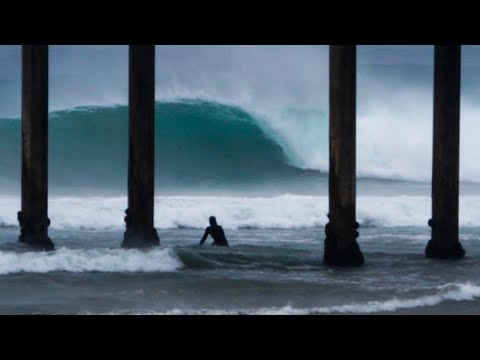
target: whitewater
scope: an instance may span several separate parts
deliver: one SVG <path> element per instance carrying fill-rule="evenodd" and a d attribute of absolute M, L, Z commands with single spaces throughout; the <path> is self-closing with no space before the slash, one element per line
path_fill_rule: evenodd
<path fill-rule="evenodd" d="M 213 214 L 221 214 L 223 227 L 230 229 L 252 228 L 261 229 L 287 229 L 320 228 L 326 226 L 328 210 L 328 196 L 306 196 L 286 194 L 281 196 L 268 198 L 263 197 L 175 196 L 155 197 L 155 224 L 158 229 L 177 229 L 181 228 L 204 229 L 206 220 Z M 67 230 L 83 229 L 90 230 L 116 230 L 124 228 L 123 216 L 128 202 L 127 197 L 53 197 L 49 203 L 49 214 L 52 229 Z M 431 212 L 431 198 L 426 196 L 374 196 L 358 197 L 357 202 L 357 219 L 362 227 L 392 227 L 425 226 Z M 460 197 L 460 226 L 469 227 L 480 227 L 480 196 Z M 19 224 L 15 213 L 10 210 L 20 207 L 19 198 L 0 197 L 0 227 L 15 227 Z"/>
<path fill-rule="evenodd" d="M 20 208 L 21 139 L 19 46 L 3 46 L 0 50 L 0 314 L 90 314 L 199 315 L 451 314 L 476 314 L 480 312 L 480 282 L 476 281 L 480 266 L 480 193 L 477 138 L 479 108 L 475 102 L 480 92 L 480 68 L 476 66 L 480 53 L 477 46 L 464 46 L 461 136 L 460 240 L 468 256 L 461 262 L 436 262 L 425 258 L 423 253 L 430 238 L 432 137 L 433 97 L 433 46 L 359 46 L 357 137 L 357 219 L 360 224 L 359 243 L 367 262 L 362 269 L 333 269 L 322 266 L 324 234 L 328 211 L 328 48 L 324 46 L 157 46 L 155 157 L 155 223 L 162 245 L 152 251 L 120 250 L 127 202 L 128 132 L 127 46 L 50 46 L 49 199 L 50 236 L 57 247 L 52 253 L 34 252 L 18 242 L 17 212 Z M 225 229 L 231 246 L 228 250 L 197 245 L 212 214 Z"/>

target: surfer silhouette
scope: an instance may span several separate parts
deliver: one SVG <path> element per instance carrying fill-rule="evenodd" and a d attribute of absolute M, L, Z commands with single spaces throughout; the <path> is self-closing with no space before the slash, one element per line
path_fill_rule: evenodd
<path fill-rule="evenodd" d="M 210 226 L 206 228 L 205 233 L 202 239 L 201 240 L 199 245 L 203 245 L 209 234 L 214 239 L 213 246 L 219 246 L 228 247 L 229 245 L 224 232 L 223 228 L 217 224 L 216 218 L 213 216 L 209 218 Z"/>

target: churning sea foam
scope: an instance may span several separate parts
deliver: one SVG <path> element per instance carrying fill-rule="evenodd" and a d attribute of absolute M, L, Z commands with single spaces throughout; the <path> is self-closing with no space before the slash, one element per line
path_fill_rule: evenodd
<path fill-rule="evenodd" d="M 163 248 L 147 251 L 112 249 L 98 249 L 100 248 L 86 250 L 61 248 L 54 252 L 49 253 L 45 252 L 35 252 L 19 253 L 7 251 L 0 251 L 0 275 L 19 273 L 34 273 L 67 272 L 79 273 L 84 272 L 105 272 L 109 273 L 134 272 L 174 272 L 184 267 L 171 248 Z"/>
<path fill-rule="evenodd" d="M 306 308 L 300 308 L 290 305 L 275 308 L 245 309 L 228 310 L 220 309 L 174 309 L 163 312 L 126 310 L 121 312 L 116 312 L 113 314 L 166 315 L 184 315 L 188 314 L 197 315 L 236 315 L 240 314 L 257 315 L 300 315 L 343 314 L 363 314 L 386 313 L 394 312 L 398 310 L 411 310 L 422 308 L 435 306 L 447 301 L 471 301 L 480 298 L 480 287 L 471 283 L 454 283 L 438 286 L 434 294 L 408 299 L 393 298 L 388 300 L 371 301 L 363 303 L 355 303 L 333 306 Z"/>
<path fill-rule="evenodd" d="M 216 215 L 223 226 L 230 229 L 247 228 L 266 228 L 287 229 L 321 227 L 326 224 L 328 209 L 328 198 L 324 196 L 302 196 L 287 194 L 282 196 L 269 198 L 253 197 L 200 197 L 164 196 L 155 198 L 155 226 L 160 229 L 191 228 L 203 228 L 211 215 Z M 82 229 L 103 230 L 124 228 L 124 211 L 127 206 L 127 197 L 90 197 L 54 197 L 49 200 L 49 214 L 52 229 Z M 425 226 L 431 214 L 431 198 L 426 196 L 396 196 L 392 197 L 366 196 L 357 199 L 357 218 L 362 226 L 381 227 Z M 466 196 L 460 198 L 460 226 L 465 227 L 473 227 L 480 226 L 480 196 Z M 4 197 L 0 199 L 0 226 L 14 227 L 18 226 L 15 209 L 19 209 L 20 203 L 19 198 Z"/>

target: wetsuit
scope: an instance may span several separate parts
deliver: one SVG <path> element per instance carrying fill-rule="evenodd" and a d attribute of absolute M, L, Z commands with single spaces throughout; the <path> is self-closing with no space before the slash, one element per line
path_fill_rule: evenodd
<path fill-rule="evenodd" d="M 223 246 L 228 247 L 229 245 L 222 227 L 218 225 L 208 227 L 205 231 L 205 233 L 199 245 L 203 245 L 207 238 L 209 234 L 214 240 L 213 246 Z"/>

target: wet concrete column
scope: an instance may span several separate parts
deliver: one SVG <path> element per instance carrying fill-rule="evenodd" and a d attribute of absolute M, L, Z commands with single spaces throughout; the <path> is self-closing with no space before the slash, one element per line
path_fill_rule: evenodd
<path fill-rule="evenodd" d="M 129 155 L 128 178 L 128 208 L 126 212 L 126 230 L 122 247 L 127 248 L 142 248 L 159 245 L 159 237 L 154 226 L 154 171 L 155 111 L 155 45 L 129 45 Z"/>
<path fill-rule="evenodd" d="M 432 218 L 429 222 L 432 232 L 432 238 L 426 249 L 426 256 L 430 258 L 451 259 L 459 259 L 464 257 L 465 252 L 459 241 L 459 202 L 460 116 L 461 72 L 461 45 L 435 45 L 434 110 L 433 170 L 432 189 Z"/>
<path fill-rule="evenodd" d="M 48 90 L 49 66 L 48 45 L 22 45 L 22 189 L 21 210 L 18 214 L 21 231 L 19 241 L 30 245 L 41 250 L 54 250 L 54 244 L 48 236 L 48 228 L 50 224 L 48 217 L 48 104 L 49 94 Z"/>
<path fill-rule="evenodd" d="M 330 45 L 330 157 L 329 180 L 329 223 L 326 227 L 326 233 L 324 263 L 328 265 L 339 266 L 360 266 L 364 264 L 364 258 L 357 242 L 359 224 L 356 221 L 356 45 Z"/>

